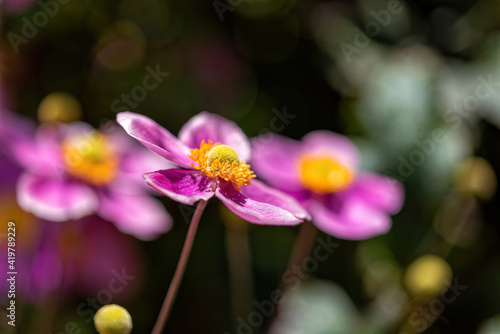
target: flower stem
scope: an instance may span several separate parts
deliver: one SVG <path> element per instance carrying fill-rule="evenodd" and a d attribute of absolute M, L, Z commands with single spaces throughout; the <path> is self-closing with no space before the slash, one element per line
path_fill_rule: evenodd
<path fill-rule="evenodd" d="M 290 272 L 294 266 L 300 265 L 303 260 L 310 254 L 315 243 L 316 237 L 318 231 L 316 227 L 309 221 L 304 221 L 301 226 L 295 241 L 290 259 L 287 268 L 285 272 Z M 285 282 L 282 280 L 278 290 L 283 294 L 293 287 L 290 282 Z M 279 316 L 280 308 L 276 307 L 275 311 L 271 316 L 270 324 L 272 324 L 277 317 Z M 294 289 L 295 289 L 299 286 L 296 282 Z"/>
<path fill-rule="evenodd" d="M 301 226 L 295 241 L 292 252 L 285 273 L 291 272 L 293 267 L 301 264 L 302 261 L 310 254 L 315 243 L 318 230 L 311 221 L 304 221 Z M 292 288 L 293 283 L 286 283 L 282 280 L 278 289 L 282 295 Z M 279 317 L 280 307 L 278 305 L 270 316 L 269 327 Z M 297 287 L 298 289 L 299 284 L 295 283 L 294 291 Z M 269 328 L 265 331 L 268 332 Z"/>
<path fill-rule="evenodd" d="M 192 219 L 189 228 L 179 261 L 171 283 L 156 322 L 152 332 L 152 334 L 161 334 L 170 314 L 176 297 L 183 277 L 196 233 L 202 213 L 207 203 L 205 200 L 200 200 Z"/>
<path fill-rule="evenodd" d="M 310 254 L 315 243 L 316 237 L 318 231 L 316 227 L 310 221 L 305 221 L 301 226 L 297 236 L 289 262 L 287 267 L 287 271 L 292 269 L 293 266 L 301 265 L 302 261 Z M 279 289 L 283 292 L 285 292 L 290 288 L 290 284 L 291 283 L 287 284 L 283 281 Z"/>
<path fill-rule="evenodd" d="M 252 302 L 254 294 L 252 276 L 251 259 L 248 230 L 248 224 L 245 222 L 232 225 L 228 223 L 226 226 L 226 243 L 231 292 L 231 302 L 230 306 L 234 320 L 241 314 L 250 314 L 253 310 L 254 306 Z"/>

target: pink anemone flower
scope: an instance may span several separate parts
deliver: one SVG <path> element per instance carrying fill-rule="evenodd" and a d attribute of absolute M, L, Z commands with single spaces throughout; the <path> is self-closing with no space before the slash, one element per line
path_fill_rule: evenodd
<path fill-rule="evenodd" d="M 141 168 L 158 166 L 158 160 L 156 156 L 136 143 L 120 129 L 106 133 L 94 129 L 83 123 L 41 125 L 35 135 L 28 140 L 19 140 L 15 145 L 15 155 L 24 169 L 17 184 L 17 200 L 22 209 L 33 214 L 42 219 L 59 222 L 79 219 L 88 215 L 95 214 L 114 223 L 119 230 L 145 240 L 152 239 L 171 228 L 171 218 L 161 203 L 148 194 L 148 188 L 144 186 L 140 174 L 147 171 Z M 170 167 L 163 162 L 164 167 Z"/>
<path fill-rule="evenodd" d="M 139 114 L 128 112 L 118 113 L 118 122 L 128 134 L 138 140 L 148 148 L 162 157 L 183 168 L 161 170 L 143 174 L 147 184 L 163 194 L 183 204 L 191 205 L 200 200 L 207 200 L 216 196 L 233 212 L 251 223 L 274 225 L 297 225 L 310 216 L 295 199 L 254 179 L 255 175 L 246 162 L 251 159 L 251 146 L 246 136 L 236 124 L 218 115 L 203 112 L 193 117 L 182 127 L 177 138 L 168 131 L 149 118 Z"/>
<path fill-rule="evenodd" d="M 314 224 L 324 232 L 342 239 L 365 239 L 388 232 L 392 224 L 390 216 L 400 211 L 404 198 L 404 190 L 400 183 L 388 177 L 358 170 L 359 156 L 357 148 L 351 140 L 344 136 L 328 131 L 315 131 L 308 134 L 298 141 L 274 134 L 252 139 L 253 158 L 251 163 L 261 177 L 271 185 L 295 197 L 311 213 Z"/>

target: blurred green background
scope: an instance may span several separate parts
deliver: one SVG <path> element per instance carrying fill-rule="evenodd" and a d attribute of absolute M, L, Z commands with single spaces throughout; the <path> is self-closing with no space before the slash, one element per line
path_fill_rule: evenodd
<path fill-rule="evenodd" d="M 402 211 L 393 218 L 394 226 L 387 235 L 364 241 L 337 241 L 341 246 L 309 276 L 286 310 L 286 317 L 273 323 L 268 317 L 253 333 L 327 333 L 500 333 L 500 199 L 495 191 L 500 162 L 500 1 L 383 1 L 297 1 L 241 0 L 225 1 L 109 0 L 78 0 L 26 2 L 5 0 L 2 7 L 0 68 L 9 109 L 36 120 L 38 107 L 46 96 L 60 90 L 71 94 L 81 104 L 83 120 L 97 127 L 115 118 L 116 112 L 128 109 L 151 117 L 175 134 L 188 119 L 203 110 L 223 115 L 237 123 L 250 138 L 269 131 L 275 112 L 285 110 L 295 116 L 278 133 L 298 140 L 309 131 L 326 129 L 350 136 L 362 151 L 364 167 L 399 179 L 405 185 L 406 201 Z M 184 280 L 166 333 L 238 333 L 239 317 L 245 320 L 255 310 L 251 302 L 268 300 L 271 292 L 279 286 L 297 233 L 298 227 L 264 227 L 239 222 L 213 200 L 204 214 Z M 144 243 L 130 237 L 144 254 L 144 281 L 134 294 L 117 300 L 130 311 L 134 320 L 134 333 L 150 332 L 172 277 L 188 227 L 184 218 L 189 209 L 170 200 L 162 199 L 174 219 L 174 228 L 156 240 Z M 75 310 L 89 295 L 71 294 L 61 300 L 50 333 L 68 333 L 65 324 L 75 321 L 82 333 L 95 333 L 93 325 Z M 440 295 L 441 274 L 468 287 L 441 311 L 411 324 L 412 315 Z M 122 94 L 130 95 L 152 68 L 168 74 L 145 96 L 127 103 Z M 30 304 L 17 333 L 25 333 L 31 321 L 45 304 Z M 437 255 L 412 271 L 407 269 L 416 259 L 427 254 Z M 421 297 L 419 286 L 430 280 L 430 296 Z M 444 136 L 443 141 L 434 141 L 436 130 Z"/>

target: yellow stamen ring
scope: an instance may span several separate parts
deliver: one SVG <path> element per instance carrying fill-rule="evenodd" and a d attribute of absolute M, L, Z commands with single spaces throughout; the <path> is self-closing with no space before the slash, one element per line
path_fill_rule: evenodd
<path fill-rule="evenodd" d="M 70 175 L 94 185 L 100 186 L 108 184 L 115 179 L 118 173 L 120 159 L 115 149 L 104 134 L 97 131 L 91 133 L 66 139 L 61 146 L 61 152 L 66 171 Z"/>
<path fill-rule="evenodd" d="M 235 150 L 229 146 L 218 144 L 212 144 L 212 141 L 208 141 L 208 143 L 203 140 L 200 145 L 200 149 L 191 149 L 191 154 L 188 156 L 194 161 L 190 164 L 196 169 L 201 171 L 211 178 L 218 177 L 227 181 L 232 182 L 237 190 L 241 190 L 241 186 L 247 186 L 251 183 L 251 179 L 256 177 L 255 173 L 250 169 L 250 165 L 240 161 L 238 156 Z"/>

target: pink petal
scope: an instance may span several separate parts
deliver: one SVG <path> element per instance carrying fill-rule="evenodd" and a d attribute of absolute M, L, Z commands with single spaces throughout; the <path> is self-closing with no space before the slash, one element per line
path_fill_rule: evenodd
<path fill-rule="evenodd" d="M 122 172 L 132 175 L 133 174 L 139 174 L 139 177 L 143 183 L 143 181 L 140 175 L 153 170 L 169 169 L 177 166 L 170 162 L 162 158 L 141 146 L 140 148 L 135 147 L 131 149 L 121 157 L 121 168 Z"/>
<path fill-rule="evenodd" d="M 362 173 L 357 179 L 354 185 L 349 191 L 349 196 L 356 196 L 365 201 L 375 208 L 389 213 L 394 214 L 400 211 L 404 201 L 404 189 L 401 183 L 389 177 L 372 173 Z"/>
<path fill-rule="evenodd" d="M 66 173 L 66 168 L 62 159 L 61 148 L 61 144 L 64 139 L 74 136 L 82 136 L 95 130 L 89 124 L 78 122 L 68 124 L 44 124 L 39 126 L 36 132 L 33 136 L 18 136 L 13 143 L 13 154 L 18 162 L 26 169 L 34 172 L 37 174 L 50 175 L 60 177 Z"/>
<path fill-rule="evenodd" d="M 211 140 L 214 144 L 218 143 L 230 146 L 238 153 L 240 160 L 247 162 L 250 160 L 251 151 L 248 139 L 244 133 L 235 123 L 224 118 L 224 117 L 206 112 L 202 112 L 191 118 L 181 129 L 179 133 L 179 139 L 191 148 L 198 148 L 203 139 L 206 141 Z"/>
<path fill-rule="evenodd" d="M 391 220 L 388 215 L 368 205 L 362 201 L 352 199 L 346 200 L 339 211 L 334 210 L 325 206 L 325 205 L 312 200 L 308 207 L 313 216 L 313 223 L 322 231 L 338 238 L 352 240 L 361 240 L 387 233 L 391 227 Z"/>
<path fill-rule="evenodd" d="M 172 227 L 172 219 L 161 203 L 155 199 L 145 195 L 127 195 L 114 192 L 109 189 L 100 189 L 98 193 L 100 201 L 100 206 L 97 213 L 102 217 L 114 223 L 118 229 L 125 233 L 134 235 L 138 238 L 145 240 L 150 240 L 167 231 Z"/>
<path fill-rule="evenodd" d="M 18 271 L 23 273 L 20 283 L 20 289 L 27 299 L 34 302 L 40 302 L 51 295 L 57 294 L 60 289 L 64 279 L 64 273 L 63 264 L 57 252 L 58 245 L 53 235 L 43 238 L 38 250 L 32 254 L 26 254 L 27 256 L 20 255 L 16 263 L 18 266 Z M 50 231 L 46 234 L 54 234 Z"/>
<path fill-rule="evenodd" d="M 356 169 L 359 162 L 359 155 L 357 147 L 355 145 L 348 137 L 325 130 L 311 132 L 304 136 L 302 140 L 303 144 L 303 153 L 309 154 L 307 153 L 331 156 L 350 167 Z"/>
<path fill-rule="evenodd" d="M 63 221 L 77 219 L 90 214 L 94 213 L 98 206 L 98 199 L 94 190 L 77 180 L 51 177 L 26 173 L 21 176 L 17 186 L 17 197 L 19 205 L 26 211 L 30 212 L 43 219 L 54 221 Z"/>
<path fill-rule="evenodd" d="M 143 174 L 151 171 L 168 169 L 177 167 L 177 166 L 138 144 L 141 147 L 136 147 L 130 148 L 129 152 L 122 154 L 120 162 L 120 173 L 110 186 L 116 188 L 120 192 L 127 192 L 127 187 L 133 192 L 137 192 L 137 190 L 146 189 L 152 192 L 155 191 L 146 185 L 142 176 Z"/>
<path fill-rule="evenodd" d="M 138 147 L 144 147 L 138 143 L 138 142 L 129 136 L 125 130 L 115 121 L 110 120 L 101 125 L 100 129 L 110 140 L 115 146 L 115 149 L 121 154 L 126 154 L 130 149 Z"/>
<path fill-rule="evenodd" d="M 36 171 L 37 174 L 60 176 L 65 174 L 65 167 L 62 160 L 60 141 L 60 133 L 58 127 L 46 126 L 40 126 L 35 135 L 31 137 L 25 136 L 26 137 L 16 139 L 12 144 L 12 153 L 20 164 L 27 170 Z"/>
<path fill-rule="evenodd" d="M 258 180 L 252 180 L 252 183 L 248 186 L 242 187 L 241 192 L 243 195 L 253 200 L 274 205 L 275 206 L 285 209 L 301 220 L 310 220 L 311 216 L 296 199 L 289 195 L 272 187 L 269 186 Z"/>
<path fill-rule="evenodd" d="M 216 190 L 216 196 L 232 211 L 244 219 L 252 223 L 266 225 L 296 225 L 302 222 L 308 215 L 296 201 L 290 197 L 278 191 L 268 187 L 257 181 L 253 181 L 245 190 L 239 191 L 235 189 L 231 182 L 220 181 L 219 186 Z"/>
<path fill-rule="evenodd" d="M 126 133 L 123 128 L 113 121 L 110 121 L 102 128 L 110 139 L 111 143 L 116 147 L 120 156 L 120 165 L 118 174 L 112 183 L 107 186 L 107 188 L 113 188 L 114 191 L 121 193 L 137 194 L 145 189 L 152 192 L 155 191 L 145 184 L 142 174 L 152 171 L 173 168 L 177 166 L 148 149 L 141 144 Z"/>
<path fill-rule="evenodd" d="M 252 155 L 251 166 L 259 178 L 263 179 L 272 186 L 285 190 L 298 190 L 303 189 L 298 178 L 298 156 L 301 149 L 300 142 L 275 134 L 266 134 L 252 139 Z"/>
<path fill-rule="evenodd" d="M 32 136 L 35 131 L 35 124 L 31 120 L 18 115 L 11 112 L 3 108 L 2 101 L 2 97 L 0 96 L 0 139 L 4 143 L 5 143 L 1 149 L 10 149 L 10 146 L 22 140 L 28 140 Z M 0 91 L 0 95 L 3 94 Z"/>
<path fill-rule="evenodd" d="M 110 223 L 94 215 L 79 221 L 76 225 L 81 236 L 79 253 L 74 257 L 80 262 L 72 261 L 72 267 L 66 269 L 65 278 L 74 274 L 80 293 L 92 295 L 112 283 L 115 290 L 120 292 L 113 296 L 113 301 L 124 300 L 137 292 L 143 282 L 145 272 L 144 267 L 145 262 L 138 244 L 131 238 L 121 233 Z M 121 277 L 121 281 L 116 280 Z"/>
<path fill-rule="evenodd" d="M 193 161 L 187 156 L 191 153 L 186 145 L 177 139 L 177 138 L 164 128 L 148 117 L 139 114 L 128 112 L 122 112 L 117 115 L 117 121 L 125 130 L 129 135 L 136 139 L 152 151 L 173 163 L 182 167 L 189 168 L 193 167 L 189 164 Z"/>
<path fill-rule="evenodd" d="M 144 174 L 143 176 L 146 181 L 146 183 L 161 193 L 183 204 L 192 205 L 196 202 L 202 199 L 207 200 L 214 196 L 214 188 L 211 179 L 202 174 L 201 172 L 194 170 L 168 169 Z"/>

